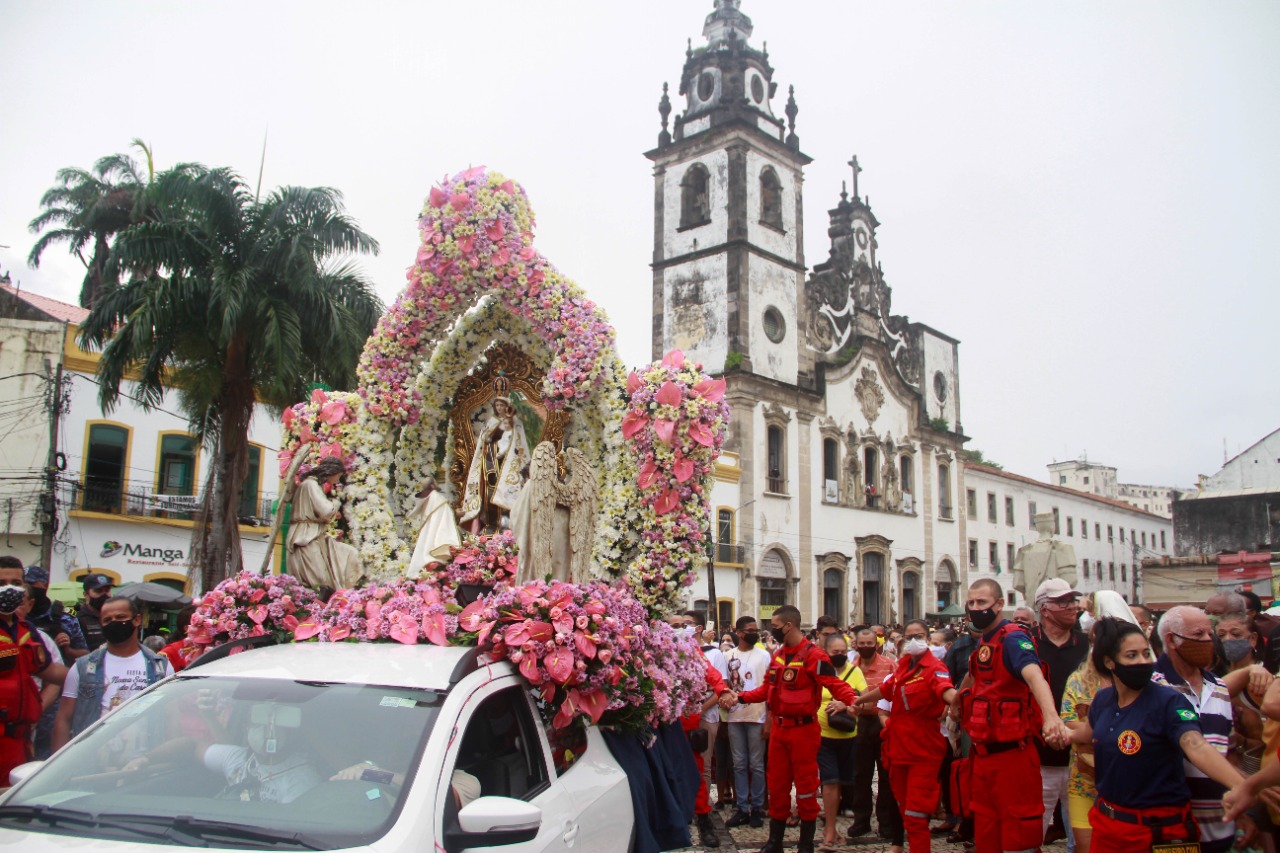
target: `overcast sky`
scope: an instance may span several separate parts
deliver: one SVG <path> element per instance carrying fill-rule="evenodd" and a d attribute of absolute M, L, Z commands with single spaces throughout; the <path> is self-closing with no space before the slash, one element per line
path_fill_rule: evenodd
<path fill-rule="evenodd" d="M 860 183 L 881 223 L 879 252 L 896 310 L 960 339 L 962 419 L 971 443 L 1010 470 L 1044 480 L 1046 462 L 1081 456 L 1118 467 L 1122 482 L 1188 485 L 1280 425 L 1274 350 L 1280 299 L 1280 2 L 843 2 L 744 0 L 757 46 L 767 41 L 782 109 L 788 84 L 796 86 L 800 147 L 815 160 L 805 173 L 806 259 L 810 266 L 827 258 L 826 220 L 855 152 L 864 168 Z M 383 246 L 364 266 L 385 302 L 394 301 L 416 250 L 415 218 L 434 179 L 482 163 L 524 183 L 538 215 L 538 248 L 609 310 L 628 364 L 649 360 L 653 184 L 645 151 L 656 145 L 661 84 L 678 85 L 687 37 L 697 43 L 712 0 L 491 0 L 484 2 L 0 2 L 0 265 L 27 289 L 75 302 L 84 272 L 76 260 L 53 248 L 38 271 L 25 265 L 33 238 L 26 229 L 57 169 L 126 149 L 134 136 L 148 141 L 161 168 L 186 160 L 228 166 L 255 181 L 264 135 L 268 134 L 264 184 L 329 185 L 344 191 L 350 212 Z"/>

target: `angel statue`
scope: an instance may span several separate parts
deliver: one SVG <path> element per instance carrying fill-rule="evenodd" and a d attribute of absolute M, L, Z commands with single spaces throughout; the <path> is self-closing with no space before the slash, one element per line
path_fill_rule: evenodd
<path fill-rule="evenodd" d="M 523 470 L 529 462 L 529 449 L 523 424 L 510 400 L 505 397 L 496 397 L 493 404 L 493 415 L 487 419 L 478 439 L 466 481 L 459 522 L 475 534 L 488 530 L 498 530 L 502 525 L 502 515 L 513 511 L 524 483 Z"/>
<path fill-rule="evenodd" d="M 544 441 L 535 447 L 529 469 L 529 478 L 513 516 L 513 527 L 520 555 L 517 583 L 525 583 L 549 575 L 554 579 L 580 583 L 589 577 L 598 503 L 597 476 L 580 450 L 569 448 L 558 454 L 552 441 Z"/>
<path fill-rule="evenodd" d="M 451 556 L 450 547 L 461 547 L 460 536 L 452 508 L 440 492 L 437 482 L 434 477 L 428 476 L 424 488 L 418 493 L 416 504 L 405 519 L 410 525 L 419 525 L 415 549 L 411 557 L 407 577 L 417 577 L 426 564 L 434 561 L 448 562 Z"/>
<path fill-rule="evenodd" d="M 327 525 L 339 514 L 339 502 L 328 498 L 321 483 L 331 488 L 337 484 L 345 473 L 344 463 L 337 457 L 329 456 L 321 459 L 305 476 L 294 498 L 287 547 L 289 571 L 303 583 L 325 596 L 335 589 L 356 587 L 363 575 L 358 552 L 353 546 L 336 540 L 327 533 Z"/>

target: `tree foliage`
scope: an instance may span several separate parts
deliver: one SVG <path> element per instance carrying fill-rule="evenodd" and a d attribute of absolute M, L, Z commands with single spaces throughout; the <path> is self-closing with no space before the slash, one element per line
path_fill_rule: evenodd
<path fill-rule="evenodd" d="M 169 387 L 176 388 L 193 431 L 213 453 L 202 518 L 191 547 L 205 590 L 241 566 L 236 510 L 248 466 L 248 434 L 256 400 L 279 409 L 302 399 L 313 382 L 350 388 L 359 354 L 384 307 L 350 259 L 357 253 L 376 253 L 378 244 L 345 213 L 340 192 L 327 188 L 281 187 L 260 200 L 237 174 L 227 169 L 184 163 L 157 175 L 148 189 L 148 214 L 118 233 L 103 274 L 110 283 L 82 327 L 81 346 L 103 350 L 99 368 L 100 398 L 105 412 L 117 403 L 126 374 L 137 370 L 137 396 L 147 408 L 159 405 Z"/>
<path fill-rule="evenodd" d="M 985 458 L 982 451 L 976 448 L 968 448 L 960 450 L 960 454 L 966 463 L 979 464 L 996 469 L 1003 470 L 1003 466 L 995 461 Z"/>

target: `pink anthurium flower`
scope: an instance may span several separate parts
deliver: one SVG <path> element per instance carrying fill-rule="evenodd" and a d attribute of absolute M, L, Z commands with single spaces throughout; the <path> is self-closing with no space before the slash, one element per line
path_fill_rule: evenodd
<path fill-rule="evenodd" d="M 472 201 L 468 193 L 455 193 L 450 197 L 449 202 L 454 211 L 462 212 L 470 208 Z"/>
<path fill-rule="evenodd" d="M 529 635 L 529 639 L 534 642 L 541 642 L 545 643 L 553 641 L 555 632 L 552 625 L 546 622 L 538 621 L 531 621 L 527 623 Z"/>
<path fill-rule="evenodd" d="M 638 476 L 638 485 L 642 490 L 650 488 L 658 479 L 658 470 L 655 464 L 651 462 L 647 462 L 640 470 Z"/>
<path fill-rule="evenodd" d="M 555 697 L 557 693 L 557 689 L 555 683 L 550 681 L 546 681 L 538 688 L 544 702 L 550 703 L 554 702 Z"/>
<path fill-rule="evenodd" d="M 391 620 L 390 637 L 403 644 L 410 645 L 416 644 L 418 640 L 418 627 L 415 621 L 401 613 L 395 613 Z"/>
<path fill-rule="evenodd" d="M 339 400 L 327 402 L 321 409 L 320 414 L 320 419 L 331 426 L 339 423 L 346 417 L 346 402 Z"/>
<path fill-rule="evenodd" d="M 637 390 L 641 387 L 642 380 L 638 373 L 634 370 L 629 373 L 626 384 L 628 395 L 634 395 Z"/>
<path fill-rule="evenodd" d="M 431 206 L 438 208 L 442 208 L 448 199 L 446 193 L 439 187 L 432 187 L 429 194 L 429 202 Z"/>
<path fill-rule="evenodd" d="M 666 444 L 671 444 L 674 436 L 675 422 L 671 420 L 659 418 L 654 421 L 654 429 L 659 438 Z"/>
<path fill-rule="evenodd" d="M 505 235 L 505 230 L 502 222 L 497 219 L 490 223 L 486 229 L 486 235 L 490 240 L 495 242 L 501 239 Z"/>
<path fill-rule="evenodd" d="M 574 660 L 573 655 L 567 648 L 557 646 L 545 656 L 544 663 L 549 675 L 559 684 L 564 684 L 572 674 L 574 670 Z"/>
<path fill-rule="evenodd" d="M 681 403 L 682 397 L 679 387 L 675 383 L 668 381 L 662 385 L 656 395 L 656 400 L 660 405 L 677 406 Z"/>
<path fill-rule="evenodd" d="M 682 483 L 686 482 L 692 477 L 694 470 L 694 464 L 692 460 L 682 457 L 677 457 L 673 467 L 673 471 L 678 482 Z"/>
<path fill-rule="evenodd" d="M 647 415 L 637 411 L 633 411 L 624 416 L 622 424 L 622 431 L 624 438 L 630 438 L 647 426 L 649 419 Z"/>
<path fill-rule="evenodd" d="M 291 407 L 285 409 L 282 417 L 283 423 L 286 429 L 291 428 L 296 420 L 296 414 L 293 408 Z"/>
<path fill-rule="evenodd" d="M 602 715 L 608 707 L 608 699 L 602 690 L 594 689 L 584 693 L 577 691 L 576 703 L 580 709 L 588 714 L 593 724 L 598 723 Z"/>
<path fill-rule="evenodd" d="M 249 601 L 253 603 L 259 602 L 267 593 L 266 589 L 258 588 L 253 591 L 249 596 Z"/>
<path fill-rule="evenodd" d="M 510 195 L 514 195 L 516 191 L 514 184 L 511 180 L 507 180 L 498 187 L 500 189 Z"/>
<path fill-rule="evenodd" d="M 327 401 L 327 395 L 322 389 L 318 388 L 312 390 L 311 402 L 317 405 L 321 405 Z"/>
<path fill-rule="evenodd" d="M 589 635 L 579 632 L 575 632 L 574 637 L 575 646 L 580 654 L 589 659 L 596 657 L 597 651 L 596 645 L 594 641 Z"/>
<path fill-rule="evenodd" d="M 350 625 L 342 624 L 333 628 L 330 632 L 330 641 L 337 642 L 347 639 L 351 633 Z"/>
<path fill-rule="evenodd" d="M 659 515 L 665 515 L 676 510 L 679 506 L 679 498 L 677 493 L 673 490 L 669 489 L 660 494 L 655 502 L 655 512 Z"/>
<path fill-rule="evenodd" d="M 314 435 L 309 424 L 304 423 L 300 429 L 300 442 L 302 445 L 306 445 L 314 440 Z"/>
<path fill-rule="evenodd" d="M 298 619 L 292 615 L 287 615 L 282 619 L 282 623 L 287 630 L 291 632 L 295 631 L 299 624 Z"/>
<path fill-rule="evenodd" d="M 478 631 L 483 623 L 486 606 L 484 601 L 475 601 L 465 607 L 460 613 L 458 617 L 459 626 L 463 631 L 470 632 Z"/>
<path fill-rule="evenodd" d="M 694 422 L 689 425 L 687 431 L 690 438 L 697 443 L 704 446 L 709 447 L 714 446 L 714 437 L 709 429 L 700 422 Z"/>
<path fill-rule="evenodd" d="M 683 367 L 685 362 L 685 356 L 681 350 L 676 349 L 668 352 L 663 359 L 661 364 L 665 367 L 672 367 L 678 369 Z"/>
<path fill-rule="evenodd" d="M 260 626 L 265 620 L 267 616 L 267 609 L 265 605 L 258 605 L 248 609 L 246 613 L 253 622 Z"/>
<path fill-rule="evenodd" d="M 526 655 L 520 660 L 519 669 L 522 675 L 532 684 L 541 684 L 543 680 L 538 668 L 537 659 L 532 655 Z"/>
<path fill-rule="evenodd" d="M 319 623 L 309 620 L 300 623 L 293 629 L 293 633 L 295 641 L 302 641 L 318 635 L 321 631 L 322 627 Z"/>
<path fill-rule="evenodd" d="M 443 614 L 437 613 L 423 617 L 422 630 L 425 637 L 431 642 L 439 646 L 445 646 L 449 645 L 446 633 Z"/>

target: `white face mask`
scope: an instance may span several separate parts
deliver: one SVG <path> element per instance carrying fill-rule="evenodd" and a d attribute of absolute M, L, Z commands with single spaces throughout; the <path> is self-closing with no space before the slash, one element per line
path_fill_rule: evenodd
<path fill-rule="evenodd" d="M 1079 619 L 1079 623 L 1081 630 L 1087 633 L 1093 626 L 1095 622 L 1094 616 L 1086 611 L 1081 613 Z"/>
<path fill-rule="evenodd" d="M 947 650 L 945 645 L 931 645 L 929 650 L 936 658 L 940 660 L 944 658 Z"/>
<path fill-rule="evenodd" d="M 924 654 L 929 648 L 927 641 L 921 638 L 912 638 L 903 642 L 902 649 L 903 653 L 913 657 L 918 657 Z"/>

